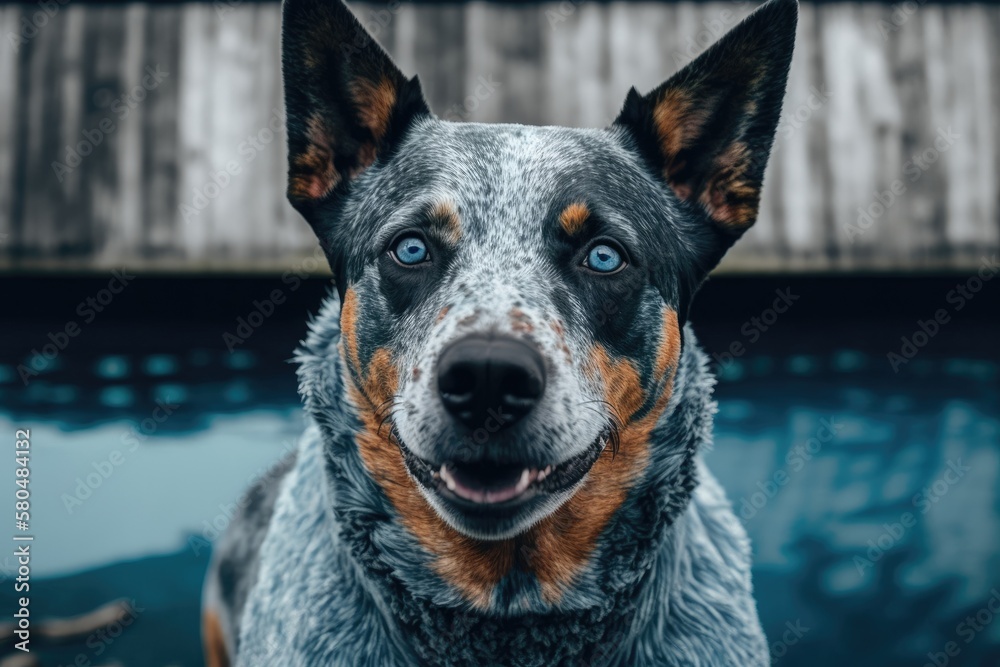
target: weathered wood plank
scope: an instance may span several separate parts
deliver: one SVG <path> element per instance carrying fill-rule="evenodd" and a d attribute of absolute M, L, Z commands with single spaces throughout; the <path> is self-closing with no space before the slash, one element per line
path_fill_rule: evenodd
<path fill-rule="evenodd" d="M 136 263 L 142 260 L 145 243 L 147 224 L 144 203 L 145 195 L 143 166 L 148 149 L 143 142 L 143 109 L 139 104 L 132 108 L 126 101 L 115 104 L 115 109 L 108 108 L 106 115 L 116 123 L 115 136 L 116 176 L 120 185 L 117 202 L 110 213 L 115 221 L 114 232 L 102 238 L 95 236 L 92 240 L 100 249 L 100 255 L 106 263 Z M 123 88 L 129 82 L 140 81 L 145 64 L 146 24 L 150 9 L 142 3 L 128 6 L 124 14 L 124 39 L 119 69 Z M 120 89 L 114 92 L 119 98 L 128 91 Z"/>
<path fill-rule="evenodd" d="M 929 179 L 922 185 L 911 180 L 915 173 L 906 173 L 906 163 L 933 141 L 933 124 L 926 98 L 927 93 L 926 42 L 923 22 L 916 17 L 904 24 L 905 30 L 891 31 L 887 26 L 893 25 L 891 9 L 887 7 L 880 32 L 893 46 L 894 82 L 903 116 L 903 125 L 896 178 L 900 179 L 907 189 L 896 205 L 900 217 L 891 220 L 901 223 L 907 233 L 899 234 L 880 251 L 891 252 L 902 258 L 911 257 L 930 258 L 938 242 L 935 230 L 935 184 L 941 183 L 939 174 L 922 174 Z M 891 225 L 887 225 L 889 234 L 897 231 Z"/>
<path fill-rule="evenodd" d="M 997 109 L 990 106 L 991 90 L 997 83 L 990 78 L 992 47 L 997 35 L 989 31 L 988 18 L 985 8 L 977 6 L 954 7 L 947 24 L 949 52 L 948 70 L 952 72 L 953 92 L 949 100 L 948 118 L 941 121 L 953 125 L 956 136 L 953 146 L 942 152 L 943 170 L 947 171 L 948 190 L 946 215 L 948 240 L 959 253 L 974 256 L 977 243 L 986 239 L 996 240 L 996 196 L 998 179 L 995 166 L 997 131 Z M 962 76 L 954 76 L 956 72 L 966 73 Z"/>
<path fill-rule="evenodd" d="M 183 84 L 180 88 L 180 113 L 178 133 L 181 165 L 177 215 L 180 219 L 178 234 L 180 246 L 185 256 L 202 265 L 212 256 L 214 248 L 210 240 L 210 231 L 213 226 L 214 208 L 199 199 L 202 190 L 211 173 L 210 156 L 213 139 L 210 112 L 212 69 L 209 65 L 214 59 L 214 36 L 218 17 L 211 4 L 186 4 L 182 10 L 182 38 L 178 77 Z"/>
<path fill-rule="evenodd" d="M 146 230 L 144 253 L 149 257 L 176 254 L 178 168 L 179 158 L 178 141 L 179 82 L 176 75 L 180 59 L 179 51 L 181 16 L 179 6 L 156 6 L 147 16 L 146 29 L 146 47 L 137 78 L 129 81 L 128 98 L 141 111 L 143 143 L 146 149 L 143 156 L 144 192 L 144 217 L 149 220 Z"/>
<path fill-rule="evenodd" d="M 58 227 L 63 210 L 62 203 L 63 194 L 62 185 L 51 164 L 55 161 L 66 162 L 65 146 L 60 144 L 60 133 L 51 129 L 60 127 L 61 87 L 51 85 L 60 78 L 63 39 L 66 23 L 63 15 L 55 15 L 30 41 L 31 49 L 26 51 L 29 58 L 27 69 L 28 96 L 26 100 L 27 144 L 23 157 L 23 168 L 27 176 L 22 195 L 24 199 L 23 222 L 23 244 L 27 253 L 34 256 L 60 255 Z"/>
<path fill-rule="evenodd" d="M 17 119 L 19 110 L 18 105 L 0 102 L 0 250 L 10 253 L 15 241 L 12 219 L 14 203 L 13 187 L 17 157 L 15 153 L 16 145 Z M 17 98 L 20 74 L 18 48 L 7 36 L 18 35 L 20 28 L 21 5 L 12 5 L 0 6 L 0 36 L 6 38 L 0 49 L 0 100 L 12 100 Z"/>

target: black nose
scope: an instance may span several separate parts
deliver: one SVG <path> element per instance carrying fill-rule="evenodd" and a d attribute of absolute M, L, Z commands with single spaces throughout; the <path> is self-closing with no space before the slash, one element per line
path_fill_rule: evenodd
<path fill-rule="evenodd" d="M 441 353 L 438 365 L 438 388 L 444 406 L 455 419 L 471 430 L 485 428 L 491 432 L 507 427 L 526 416 L 544 394 L 545 372 L 543 360 L 537 351 L 525 343 L 512 337 L 471 335 L 454 342 Z"/>

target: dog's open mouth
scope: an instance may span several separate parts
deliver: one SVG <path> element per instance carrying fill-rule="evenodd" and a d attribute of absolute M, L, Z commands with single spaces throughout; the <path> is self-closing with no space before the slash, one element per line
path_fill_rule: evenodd
<path fill-rule="evenodd" d="M 471 462 L 448 461 L 442 464 L 434 464 L 419 457 L 406 447 L 402 441 L 397 439 L 407 468 L 420 484 L 457 504 L 481 508 L 514 506 L 540 494 L 558 493 L 577 485 L 591 469 L 607 445 L 609 436 L 603 432 L 585 451 L 563 462 L 542 467 L 533 467 L 516 463 L 502 463 L 484 460 Z"/>

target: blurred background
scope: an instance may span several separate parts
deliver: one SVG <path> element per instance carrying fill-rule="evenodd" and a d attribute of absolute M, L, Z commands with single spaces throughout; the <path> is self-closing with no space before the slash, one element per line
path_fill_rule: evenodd
<path fill-rule="evenodd" d="M 50 2 L 0 5 L 0 377 L 0 431 L 31 428 L 33 657 L 43 665 L 201 666 L 198 611 L 201 581 L 213 540 L 227 525 L 242 490 L 292 446 L 303 425 L 290 355 L 331 284 L 310 229 L 284 200 L 285 146 L 279 65 L 279 4 L 232 0 L 179 4 Z M 785 106 L 766 180 L 761 217 L 702 290 L 692 318 L 719 375 L 716 443 L 707 457 L 754 541 L 756 595 L 775 663 L 792 666 L 1000 666 L 1000 245 L 1000 5 L 909 1 L 901 3 L 804 3 Z M 632 84 L 645 92 L 689 61 L 754 8 L 751 2 L 681 2 L 401 4 L 394 2 L 350 5 L 407 74 L 419 73 L 432 108 L 445 119 L 600 127 L 612 120 Z M 46 618 L 73 617 L 122 598 L 130 608 L 104 608 L 109 631 L 95 634 L 86 622 L 42 625 Z M 15 607 L 16 558 L 0 555 L 0 605 Z M 0 483 L 13 488 L 13 456 L 0 461 Z M 1 655 L 13 652 L 9 628 L 0 625 Z"/>

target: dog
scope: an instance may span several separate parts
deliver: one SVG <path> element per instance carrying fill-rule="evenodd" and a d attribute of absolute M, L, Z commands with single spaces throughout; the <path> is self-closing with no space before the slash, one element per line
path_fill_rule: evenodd
<path fill-rule="evenodd" d="M 314 230 L 333 270 L 335 286 L 296 355 L 308 426 L 295 453 L 248 493 L 242 511 L 216 546 L 205 585 L 203 627 L 208 665 L 257 666 L 507 665 L 554 666 L 768 665 L 769 651 L 752 596 L 749 539 L 698 453 L 711 442 L 714 381 L 687 319 L 692 298 L 713 267 L 756 219 L 766 162 L 778 123 L 793 47 L 798 8 L 796 0 L 771 0 L 648 95 L 629 90 L 620 115 L 604 130 L 439 121 L 430 111 L 417 79 L 404 76 L 340 0 L 284 0 L 282 54 L 289 155 L 288 198 Z"/>

